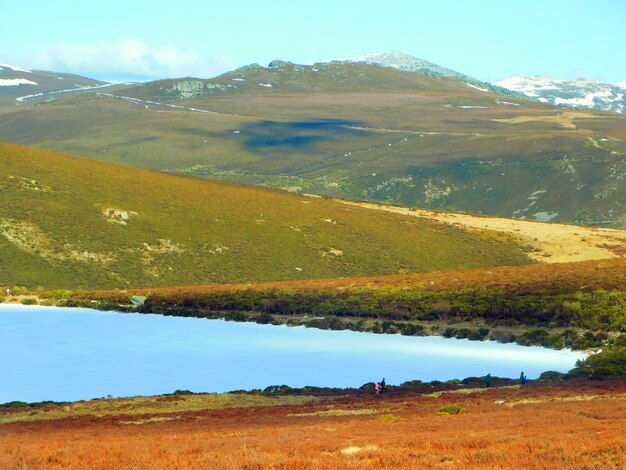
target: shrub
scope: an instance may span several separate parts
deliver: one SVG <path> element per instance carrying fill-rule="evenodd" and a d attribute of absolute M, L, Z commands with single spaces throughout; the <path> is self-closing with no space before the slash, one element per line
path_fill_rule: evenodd
<path fill-rule="evenodd" d="M 582 361 L 578 361 L 576 367 L 569 372 L 567 376 L 574 377 L 584 376 L 592 378 L 602 378 L 612 376 L 626 376 L 626 347 L 612 347 L 591 355 Z"/>
<path fill-rule="evenodd" d="M 43 293 L 39 296 L 42 298 L 54 300 L 60 300 L 70 298 L 72 294 L 72 290 L 66 290 L 58 289 L 56 290 L 51 290 Z"/>
<path fill-rule="evenodd" d="M 398 416 L 393 414 L 384 414 L 378 417 L 379 422 L 380 421 L 385 421 L 396 422 L 401 420 L 402 419 Z"/>
<path fill-rule="evenodd" d="M 22 299 L 20 303 L 23 305 L 36 305 L 37 303 L 36 299 L 30 298 L 24 298 L 26 299 Z"/>
<path fill-rule="evenodd" d="M 559 372 L 553 371 L 547 371 L 542 373 L 541 373 L 539 377 L 540 380 L 551 381 L 559 381 L 563 379 L 564 375 L 564 374 Z"/>
<path fill-rule="evenodd" d="M 273 323 L 274 319 L 275 318 L 271 315 L 266 313 L 262 313 L 255 318 L 254 321 L 259 324 L 268 324 Z"/>
<path fill-rule="evenodd" d="M 237 311 L 233 312 L 229 312 L 224 315 L 224 319 L 228 321 L 243 322 L 247 321 L 248 318 L 246 313 Z"/>
<path fill-rule="evenodd" d="M 1 405 L 0 404 L 1 407 L 12 408 L 18 408 L 25 407 L 29 406 L 29 404 L 25 402 L 19 401 L 11 401 L 13 402 L 8 402 Z"/>
<path fill-rule="evenodd" d="M 448 405 L 444 406 L 438 410 L 437 414 L 438 416 L 443 415 L 453 415 L 458 414 L 464 411 L 464 409 L 459 406 L 455 404 L 450 404 L 452 405 Z"/>

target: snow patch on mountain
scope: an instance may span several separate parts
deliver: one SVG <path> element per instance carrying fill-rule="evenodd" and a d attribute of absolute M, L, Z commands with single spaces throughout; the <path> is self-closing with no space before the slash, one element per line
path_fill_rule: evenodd
<path fill-rule="evenodd" d="M 620 82 L 615 84 L 615 86 L 626 89 L 626 81 L 622 82 Z"/>
<path fill-rule="evenodd" d="M 573 80 L 555 79 L 548 77 L 540 77 L 514 76 L 494 84 L 499 86 L 522 93 L 541 102 L 559 105 L 590 108 L 605 111 L 623 113 L 626 108 L 625 92 L 621 85 L 626 85 L 626 82 L 619 84 L 612 84 L 584 79 Z"/>
<path fill-rule="evenodd" d="M 30 85 L 38 85 L 38 83 L 26 79 L 20 78 L 18 79 L 0 79 L 0 86 L 9 86 Z"/>
<path fill-rule="evenodd" d="M 7 69 L 18 72 L 30 73 L 34 73 L 30 70 L 19 67 L 0 63 L 0 69 Z"/>
<path fill-rule="evenodd" d="M 468 86 L 475 89 L 485 92 L 489 92 L 489 90 L 485 88 L 470 84 L 471 83 L 466 83 L 467 85 Z"/>
<path fill-rule="evenodd" d="M 605 90 L 597 92 L 592 92 L 587 94 L 582 97 L 565 99 L 566 98 L 555 98 L 554 103 L 558 105 L 561 104 L 575 106 L 594 107 L 595 101 L 596 99 L 600 99 L 611 98 L 613 95 L 610 90 Z M 616 98 L 619 99 L 623 98 L 623 94 L 618 94 Z"/>

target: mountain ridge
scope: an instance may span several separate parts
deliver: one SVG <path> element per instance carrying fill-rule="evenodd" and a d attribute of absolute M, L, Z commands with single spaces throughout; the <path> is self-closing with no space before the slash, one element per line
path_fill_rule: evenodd
<path fill-rule="evenodd" d="M 461 81 L 477 89 L 485 92 L 489 91 L 502 94 L 511 94 L 510 91 L 516 92 L 512 95 L 521 98 L 533 99 L 532 97 L 517 93 L 516 90 L 512 90 L 484 81 L 475 78 L 429 61 L 406 54 L 398 51 L 393 50 L 385 52 L 372 53 L 361 56 L 339 59 L 329 59 L 321 61 L 320 63 L 348 63 L 377 65 L 386 68 L 438 77 L 442 77 L 449 78 Z"/>
<path fill-rule="evenodd" d="M 626 82 L 613 84 L 581 78 L 575 80 L 557 79 L 551 77 L 515 75 L 509 78 L 496 82 L 496 85 L 524 94 L 543 103 L 572 107 L 596 109 L 602 111 L 614 112 L 623 114 L 626 110 Z"/>
<path fill-rule="evenodd" d="M 386 68 L 392 68 L 405 71 L 422 73 L 428 72 L 447 77 L 461 79 L 469 79 L 469 76 L 431 62 L 394 50 L 392 51 L 366 54 L 366 55 L 347 58 L 319 60 L 319 63 L 361 63 L 373 65 L 379 65 Z"/>

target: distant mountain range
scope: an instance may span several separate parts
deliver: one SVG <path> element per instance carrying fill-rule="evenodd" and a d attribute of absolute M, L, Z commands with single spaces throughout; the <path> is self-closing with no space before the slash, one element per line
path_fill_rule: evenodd
<path fill-rule="evenodd" d="M 585 79 L 571 80 L 566 80 L 535 76 L 513 76 L 513 77 L 497 82 L 496 85 L 521 93 L 540 102 L 573 107 L 588 108 L 611 112 L 624 113 L 626 109 L 626 82 L 612 84 Z"/>
<path fill-rule="evenodd" d="M 588 110 L 567 110 L 514 91 L 481 82 L 454 71 L 394 52 L 304 65 L 275 59 L 266 67 L 254 63 L 207 80 L 187 77 L 135 84 L 75 86 L 58 85 L 55 91 L 44 92 L 35 71 L 0 69 L 0 79 L 8 81 L 0 90 L 0 140 L 176 173 L 269 186 L 292 191 L 434 209 L 455 210 L 537 220 L 626 227 L 626 185 L 626 115 Z M 51 78 L 51 82 L 65 83 L 66 79 Z M 34 85 L 15 80 L 38 82 Z"/>
<path fill-rule="evenodd" d="M 0 105 L 13 105 L 22 103 L 29 100 L 44 97 L 48 100 L 54 100 L 54 95 L 73 91 L 100 88 L 110 85 L 104 82 L 81 76 L 47 71 L 33 70 L 6 64 L 0 64 Z"/>
<path fill-rule="evenodd" d="M 389 52 L 375 53 L 350 58 L 325 60 L 320 63 L 368 64 L 375 65 L 387 68 L 437 77 L 444 77 L 458 80 L 474 86 L 478 89 L 484 91 L 491 91 L 503 94 L 511 95 L 510 91 L 516 91 L 501 87 L 497 84 L 493 84 L 479 80 L 469 76 L 450 69 L 410 55 L 396 51 L 387 51 Z M 523 98 L 524 94 L 517 96 Z"/>

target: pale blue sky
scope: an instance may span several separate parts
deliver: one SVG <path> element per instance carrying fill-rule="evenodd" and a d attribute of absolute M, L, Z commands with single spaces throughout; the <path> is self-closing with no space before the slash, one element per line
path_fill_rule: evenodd
<path fill-rule="evenodd" d="M 238 1 L 185 0 L 181 1 L 135 0 L 99 2 L 80 0 L 0 0 L 0 62 L 29 67 L 76 73 L 102 79 L 149 79 L 190 75 L 208 77 L 251 62 L 267 63 L 276 58 L 302 63 L 390 50 L 398 50 L 486 81 L 495 81 L 517 74 L 552 76 L 556 78 L 588 78 L 611 82 L 626 81 L 626 0 L 522 0 L 360 1 L 321 0 L 301 3 L 292 0 Z"/>

